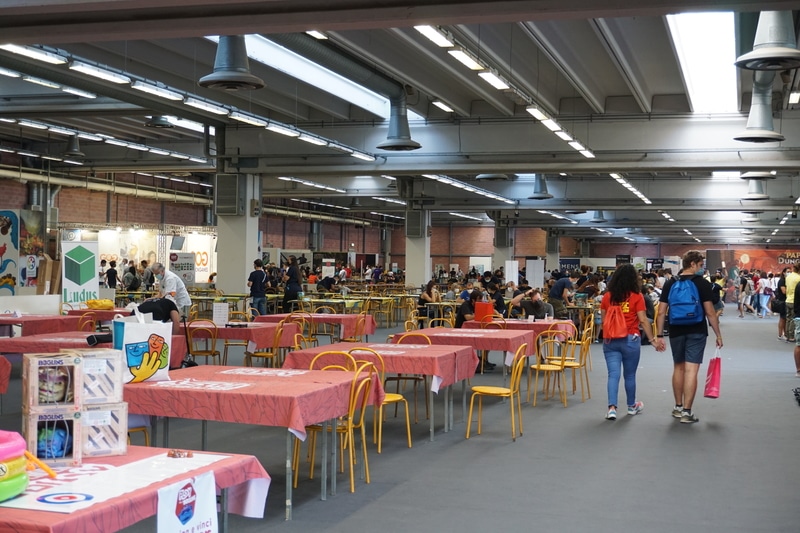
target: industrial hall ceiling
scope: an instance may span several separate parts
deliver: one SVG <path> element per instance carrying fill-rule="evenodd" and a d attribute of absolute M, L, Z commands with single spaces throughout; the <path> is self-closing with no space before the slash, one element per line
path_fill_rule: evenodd
<path fill-rule="evenodd" d="M 697 247 L 745 244 L 797 245 L 800 192 L 800 94 L 797 3 L 788 1 L 580 0 L 437 1 L 209 0 L 4 0 L 0 5 L 0 178 L 21 179 L 45 176 L 62 184 L 114 186 L 121 195 L 145 191 L 208 205 L 213 197 L 216 174 L 259 174 L 265 211 L 385 226 L 402 226 L 408 210 L 430 210 L 433 224 L 539 227 L 566 236 L 597 241 L 699 243 Z"/>

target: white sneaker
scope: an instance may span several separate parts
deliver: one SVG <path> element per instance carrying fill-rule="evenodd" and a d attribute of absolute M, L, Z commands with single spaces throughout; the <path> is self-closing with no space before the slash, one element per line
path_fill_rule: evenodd
<path fill-rule="evenodd" d="M 643 410 L 643 402 L 639 401 L 632 405 L 633 406 L 628 406 L 627 413 L 627 414 L 632 416 L 641 413 Z"/>

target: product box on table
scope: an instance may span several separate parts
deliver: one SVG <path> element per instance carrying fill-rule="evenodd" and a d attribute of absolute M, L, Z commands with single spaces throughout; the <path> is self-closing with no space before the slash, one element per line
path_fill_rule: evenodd
<path fill-rule="evenodd" d="M 128 405 L 124 402 L 117 403 L 85 405 L 82 410 L 80 420 L 82 436 L 82 453 L 84 457 L 123 455 L 127 453 L 128 411 Z"/>
<path fill-rule="evenodd" d="M 80 409 L 83 391 L 83 357 L 72 353 L 48 353 L 44 354 L 24 354 L 22 372 L 23 396 L 23 409 L 48 407 L 71 408 L 74 412 Z"/>
<path fill-rule="evenodd" d="M 64 350 L 64 353 L 71 353 L 83 358 L 82 366 L 83 370 L 83 384 L 81 405 L 119 403 L 123 398 L 124 373 L 128 370 L 121 350 L 116 350 L 108 348 L 99 348 L 95 349 Z"/>
<path fill-rule="evenodd" d="M 26 441 L 28 451 L 46 463 L 52 466 L 75 466 L 81 464 L 82 456 L 82 427 L 81 423 L 82 413 L 71 408 L 65 407 L 40 407 L 23 410 L 23 436 Z"/>

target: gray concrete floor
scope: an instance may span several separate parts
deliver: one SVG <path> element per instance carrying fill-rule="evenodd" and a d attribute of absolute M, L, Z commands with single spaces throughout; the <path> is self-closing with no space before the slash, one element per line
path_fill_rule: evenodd
<path fill-rule="evenodd" d="M 621 413 L 617 422 L 606 421 L 605 366 L 600 343 L 593 345 L 592 399 L 581 403 L 579 394 L 570 397 L 567 409 L 554 399 L 523 407 L 525 434 L 512 443 L 507 403 L 485 402 L 483 434 L 465 441 L 457 387 L 455 431 L 441 432 L 442 401 L 436 398 L 437 430 L 435 442 L 429 442 L 427 420 L 413 426 L 414 448 L 406 448 L 402 420 L 390 418 L 385 425 L 384 450 L 379 456 L 370 444 L 371 485 L 358 480 L 355 494 L 348 493 L 348 474 L 339 474 L 337 495 L 320 502 L 318 480 L 308 481 L 305 462 L 301 467 L 301 481 L 294 498 L 294 521 L 283 521 L 285 429 L 209 422 L 209 450 L 256 455 L 273 478 L 264 520 L 232 516 L 230 531 L 247 533 L 266 530 L 350 532 L 371 531 L 492 531 L 508 529 L 599 533 L 625 531 L 664 533 L 677 531 L 743 533 L 800 531 L 800 461 L 797 457 L 797 444 L 800 439 L 800 409 L 791 391 L 800 384 L 794 370 L 792 346 L 777 340 L 776 317 L 738 319 L 735 308 L 729 306 L 722 320 L 724 338 L 722 392 L 719 400 L 697 399 L 694 409 L 701 422 L 684 426 L 671 417 L 671 356 L 644 346 L 638 376 L 638 398 L 646 404 L 643 414 L 632 418 Z M 200 447 L 199 421 L 171 421 L 171 445 L 192 448 Z M 0 429 L 19 429 L 19 378 L 4 399 Z M 502 376 L 498 373 L 476 377 L 472 384 L 499 384 Z M 131 532 L 156 531 L 152 518 L 125 530 Z M 372 338 L 383 340 L 388 330 L 381 330 Z M 497 363 L 501 356 L 495 352 L 489 357 Z M 710 343 L 706 359 L 714 352 Z"/>

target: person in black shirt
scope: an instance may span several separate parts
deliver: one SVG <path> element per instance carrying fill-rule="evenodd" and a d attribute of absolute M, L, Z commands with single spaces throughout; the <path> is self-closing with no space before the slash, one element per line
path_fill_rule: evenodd
<path fill-rule="evenodd" d="M 503 294 L 499 289 L 497 284 L 493 283 L 489 283 L 487 287 L 490 299 L 493 301 L 493 305 L 496 313 L 500 314 L 505 318 L 507 314 L 507 310 L 504 299 Z"/>
<path fill-rule="evenodd" d="M 266 289 L 269 285 L 267 273 L 263 271 L 263 263 L 259 258 L 254 261 L 254 271 L 250 273 L 247 284 L 250 289 L 250 295 L 252 299 L 252 307 L 261 315 L 266 314 Z"/>
<path fill-rule="evenodd" d="M 320 291 L 334 292 L 338 290 L 339 281 L 340 279 L 338 274 L 333 277 L 327 276 L 317 283 L 317 290 Z"/>
<path fill-rule="evenodd" d="M 119 276 L 118 272 L 116 269 L 117 262 L 113 260 L 109 262 L 109 268 L 105 272 L 106 283 L 109 288 L 115 289 L 119 281 L 120 285 L 122 281 Z"/>
<path fill-rule="evenodd" d="M 153 298 L 145 301 L 137 307 L 140 313 L 151 313 L 154 320 L 165 322 L 172 322 L 172 330 L 173 334 L 180 334 L 180 323 L 181 317 L 178 308 L 173 300 L 166 298 Z M 131 314 L 133 315 L 136 313 L 132 311 Z"/>

